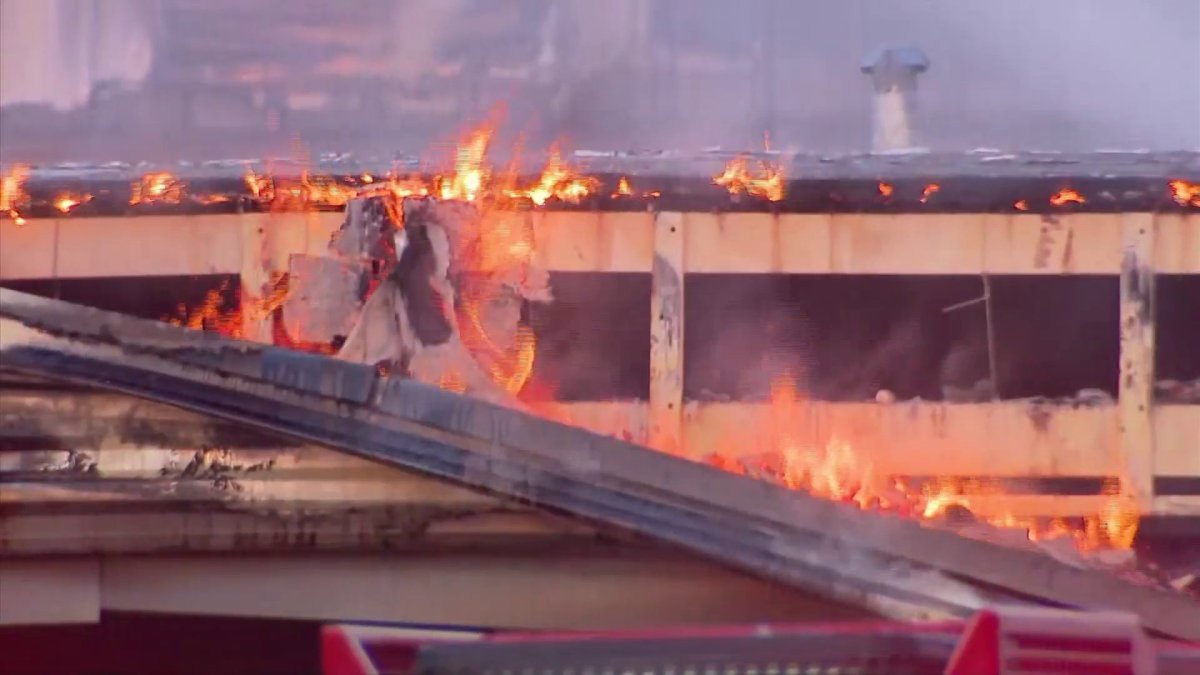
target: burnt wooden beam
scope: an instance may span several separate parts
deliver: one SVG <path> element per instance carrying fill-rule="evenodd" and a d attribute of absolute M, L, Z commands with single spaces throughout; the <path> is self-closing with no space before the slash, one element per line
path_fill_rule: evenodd
<path fill-rule="evenodd" d="M 18 390 L 6 389 L 0 392 L 0 450 L 51 449 L 91 450 L 109 447 L 183 448 L 271 448 L 293 446 L 293 442 L 257 429 L 158 403 L 118 394 L 90 391 Z"/>
<path fill-rule="evenodd" d="M 1001 598 L 1083 608 L 1135 611 L 1147 628 L 1179 638 L 1200 639 L 1200 604 L 1173 592 L 1134 584 L 1102 572 L 1060 563 L 1038 550 L 968 538 L 912 520 L 829 501 L 405 380 L 381 377 L 375 368 L 226 339 L 0 289 L 0 355 L 6 367 L 137 395 L 319 443 L 391 466 L 412 470 L 545 509 L 642 535 L 750 573 L 893 616 L 966 615 Z"/>

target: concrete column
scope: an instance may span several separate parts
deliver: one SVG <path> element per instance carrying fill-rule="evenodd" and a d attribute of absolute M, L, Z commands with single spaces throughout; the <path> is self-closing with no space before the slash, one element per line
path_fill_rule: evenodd
<path fill-rule="evenodd" d="M 651 306 L 650 421 L 650 446 L 675 454 L 683 454 L 682 413 L 683 386 L 684 256 L 685 243 L 684 217 L 682 213 L 658 213 L 655 224 Z"/>
<path fill-rule="evenodd" d="M 1155 288 L 1153 257 L 1155 234 L 1155 215 L 1150 213 L 1131 213 L 1122 215 L 1122 246 L 1120 294 L 1120 359 L 1118 393 L 1119 427 L 1124 489 L 1130 493 L 1142 513 L 1148 513 L 1154 506 L 1154 426 L 1153 421 L 1155 330 L 1154 294 Z"/>

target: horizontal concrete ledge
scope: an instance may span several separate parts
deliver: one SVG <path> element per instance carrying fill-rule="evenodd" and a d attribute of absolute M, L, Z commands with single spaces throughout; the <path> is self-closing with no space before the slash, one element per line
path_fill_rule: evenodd
<path fill-rule="evenodd" d="M 883 212 L 900 213 L 993 213 L 1144 212 L 1183 211 L 1193 208 L 1177 201 L 1169 183 L 1174 180 L 1198 180 L 1199 169 L 1191 156 L 1163 164 L 1156 170 L 1103 167 L 1103 159 L 1066 167 L 1044 161 L 1015 172 L 1002 162 L 965 168 L 962 163 L 931 164 L 919 168 L 903 166 L 921 159 L 860 158 L 860 165 L 837 168 L 832 161 L 790 167 L 782 157 L 760 157 L 774 167 L 784 165 L 783 196 L 776 201 L 731 192 L 714 183 L 713 176 L 720 174 L 731 156 L 695 163 L 686 174 L 649 170 L 622 172 L 579 170 L 596 181 L 593 191 L 576 203 L 551 198 L 541 210 L 760 212 L 791 213 Z M 53 204 L 58 196 L 65 193 L 92 195 L 92 199 L 72 209 L 72 217 L 234 212 L 270 210 L 273 206 L 256 198 L 243 177 L 231 171 L 218 177 L 180 175 L 181 195 L 174 202 L 129 205 L 138 175 L 108 178 L 94 175 L 63 179 L 36 175 L 24 185 L 31 201 L 25 207 L 26 217 L 50 217 L 58 214 Z M 336 209 L 351 192 L 379 182 L 364 183 L 361 173 L 312 176 L 312 183 L 338 186 L 338 197 L 314 200 L 312 208 Z M 518 185 L 537 184 L 538 174 L 515 177 Z M 629 179 L 629 195 L 620 191 L 621 178 Z M 1067 191 L 1079 199 L 1061 199 Z M 760 172 L 753 160 L 749 171 Z"/>
<path fill-rule="evenodd" d="M 641 551 L 636 556 L 614 551 L 531 550 L 520 552 L 445 552 L 433 555 L 410 555 L 405 553 L 206 556 L 86 557 L 0 560 L 0 626 L 97 622 L 103 610 L 334 621 L 355 621 L 564 630 L 647 628 L 660 625 L 721 625 L 764 622 L 797 622 L 864 617 L 862 612 L 672 553 Z"/>
<path fill-rule="evenodd" d="M 102 559 L 102 609 L 110 610 L 310 619 L 328 621 L 375 621 L 435 625 L 459 625 L 561 630 L 568 629 L 641 628 L 686 624 L 715 625 L 746 622 L 827 620 L 864 614 L 800 592 L 676 555 L 561 555 L 549 554 L 506 555 L 465 553 L 430 556 L 379 555 L 363 556 L 253 556 L 193 558 L 142 558 Z"/>
<path fill-rule="evenodd" d="M 1069 214 L 1048 219 L 1036 214 L 794 214 L 689 212 L 682 215 L 685 239 L 684 271 L 695 273 L 877 274 L 1116 274 L 1120 272 L 1122 214 Z M 0 279 L 32 279 L 235 274 L 260 267 L 265 258 L 273 269 L 287 270 L 289 255 L 325 255 L 330 236 L 342 223 L 341 213 L 259 214 L 32 220 L 23 226 L 0 219 Z M 537 264 L 553 272 L 651 272 L 654 250 L 654 213 L 498 211 L 487 214 L 498 227 L 516 221 L 532 230 Z M 1159 214 L 1155 219 L 1153 268 L 1160 273 L 1200 273 L 1200 214 Z"/>

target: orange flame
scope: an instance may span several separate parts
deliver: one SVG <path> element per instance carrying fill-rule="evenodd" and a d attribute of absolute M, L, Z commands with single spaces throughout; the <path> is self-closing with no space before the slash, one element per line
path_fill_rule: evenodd
<path fill-rule="evenodd" d="M 849 444 L 839 439 L 833 439 L 824 447 L 817 447 L 800 442 L 794 421 L 801 418 L 801 405 L 795 381 L 789 373 L 773 379 L 771 390 L 770 429 L 774 444 L 783 461 L 781 481 L 790 488 L 807 491 L 815 496 L 838 501 L 852 502 L 863 508 L 887 504 L 882 487 L 875 479 L 874 469 L 866 458 L 857 455 Z"/>
<path fill-rule="evenodd" d="M 981 497 L 1003 497 L 1004 491 L 999 485 L 975 479 L 944 478 L 927 481 L 915 489 L 896 479 L 879 474 L 869 457 L 859 452 L 844 438 L 833 437 L 823 445 L 804 442 L 795 421 L 803 418 L 803 403 L 798 395 L 794 379 L 785 374 L 772 382 L 769 418 L 765 421 L 774 455 L 769 461 L 779 460 L 780 468 L 763 467 L 766 473 L 790 488 L 805 491 L 817 497 L 856 504 L 859 508 L 893 511 L 928 520 L 944 518 L 954 509 L 959 509 L 996 527 L 1023 529 L 1031 541 L 1068 537 L 1082 552 L 1105 548 L 1129 549 L 1132 545 L 1138 528 L 1138 513 L 1120 480 L 1109 481 L 1105 489 L 1106 499 L 1099 513 L 1070 522 L 1066 519 L 1019 518 L 1009 514 L 981 517 L 972 502 Z M 745 467 L 719 454 L 710 464 L 738 473 L 745 473 Z"/>
<path fill-rule="evenodd" d="M 491 170 L 486 161 L 493 131 L 490 126 L 485 126 L 471 132 L 456 152 L 454 174 L 448 178 L 439 176 L 435 180 L 436 194 L 443 200 L 475 201 L 482 195 L 491 177 Z"/>
<path fill-rule="evenodd" d="M 204 205 L 211 205 L 231 202 L 232 198 L 230 195 L 218 193 L 203 193 L 190 195 L 190 199 Z"/>
<path fill-rule="evenodd" d="M 407 197 L 426 197 L 429 193 L 429 188 L 420 177 L 412 177 L 404 179 L 390 175 L 386 184 L 388 189 L 396 200 L 401 200 Z"/>
<path fill-rule="evenodd" d="M 629 179 L 623 176 L 618 180 L 618 185 L 612 196 L 614 198 L 625 196 L 632 196 L 633 194 Z"/>
<path fill-rule="evenodd" d="M 1179 205 L 1184 206 L 1200 207 L 1200 183 L 1191 183 L 1181 180 L 1174 180 L 1169 183 L 1172 193 L 1173 198 Z"/>
<path fill-rule="evenodd" d="M 510 191 L 509 196 L 527 198 L 538 206 L 543 206 L 553 197 L 565 203 L 578 203 L 590 194 L 600 185 L 595 178 L 581 176 L 563 161 L 560 153 L 557 148 L 552 148 L 549 157 L 537 183 L 528 189 L 516 191 Z"/>
<path fill-rule="evenodd" d="M 67 214 L 71 212 L 74 208 L 91 200 L 92 194 L 80 194 L 68 192 L 64 192 L 55 197 L 53 204 L 54 208 L 62 213 Z"/>
<path fill-rule="evenodd" d="M 1029 207 L 1026 200 L 1022 199 L 1014 203 L 1014 208 L 1020 211 L 1028 211 Z"/>
<path fill-rule="evenodd" d="M 238 319 L 246 318 L 252 321 L 261 321 L 282 307 L 291 294 L 290 278 L 287 273 L 275 271 L 271 272 L 265 295 L 251 303 L 245 303 L 241 310 L 245 313 Z"/>
<path fill-rule="evenodd" d="M 243 337 L 243 323 L 245 319 L 257 321 L 266 318 L 283 306 L 291 292 L 289 275 L 281 272 L 272 272 L 265 296 L 251 303 L 240 303 L 240 298 L 235 298 L 233 306 L 226 306 L 226 297 L 229 286 L 227 282 L 207 292 L 203 300 L 191 309 L 181 304 L 177 309 L 176 316 L 163 318 L 167 323 L 192 329 L 216 332 L 225 336 L 239 339 Z"/>
<path fill-rule="evenodd" d="M 146 173 L 141 179 L 133 183 L 130 205 L 157 203 L 179 204 L 182 199 L 184 184 L 168 172 Z"/>
<path fill-rule="evenodd" d="M 878 190 L 881 196 L 886 199 L 890 199 L 894 193 L 894 187 L 891 183 L 881 182 L 878 185 Z"/>
<path fill-rule="evenodd" d="M 202 302 L 190 310 L 185 305 L 180 305 L 177 316 L 168 318 L 167 322 L 173 325 L 186 327 L 195 330 L 204 330 L 216 332 L 227 337 L 238 338 L 242 337 L 242 319 L 240 309 L 235 306 L 231 308 L 225 306 L 225 292 L 228 288 L 228 283 L 222 283 L 220 287 L 207 292 Z"/>
<path fill-rule="evenodd" d="M 1071 203 L 1082 204 L 1086 203 L 1086 199 L 1078 192 L 1070 188 L 1064 188 L 1050 198 L 1050 203 L 1055 206 L 1062 206 Z"/>
<path fill-rule="evenodd" d="M 18 207 L 27 201 L 28 197 L 24 191 L 24 185 L 29 175 L 28 165 L 17 164 L 13 166 L 7 174 L 0 174 L 0 212 L 8 215 L 18 225 L 23 225 L 26 221 L 19 213 Z"/>
<path fill-rule="evenodd" d="M 721 173 L 713 178 L 713 184 L 726 188 L 733 196 L 744 193 L 754 196 L 761 197 L 773 202 L 782 201 L 785 191 L 783 167 L 765 162 L 759 162 L 758 171 L 751 171 L 747 157 L 739 156 L 730 161 Z"/>
<path fill-rule="evenodd" d="M 941 189 L 940 185 L 936 183 L 930 183 L 925 186 L 920 199 L 921 203 L 927 203 L 931 197 Z"/>
<path fill-rule="evenodd" d="M 258 200 L 271 201 L 274 196 L 273 192 L 274 184 L 273 179 L 269 176 L 264 176 L 256 174 L 252 168 L 247 168 L 247 171 L 243 178 L 246 185 L 255 199 Z"/>
<path fill-rule="evenodd" d="M 359 193 L 357 189 L 327 176 L 311 176 L 305 170 L 301 175 L 300 183 L 304 206 L 335 207 L 342 207 Z"/>

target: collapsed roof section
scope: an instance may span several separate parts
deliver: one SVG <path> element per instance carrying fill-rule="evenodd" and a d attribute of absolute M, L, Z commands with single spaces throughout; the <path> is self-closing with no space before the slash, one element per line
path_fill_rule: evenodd
<path fill-rule="evenodd" d="M 631 531 L 750 573 L 895 617 L 964 616 L 995 600 L 1135 611 L 1148 628 L 1175 637 L 1200 639 L 1200 606 L 1184 597 L 1122 581 L 1100 572 L 1071 567 L 1035 552 L 967 538 L 914 521 L 827 501 L 404 379 L 383 377 L 372 367 L 220 337 L 0 289 L 0 357 L 6 369 L 130 394 L 339 449 L 381 463 L 426 474 L 579 519 Z"/>

